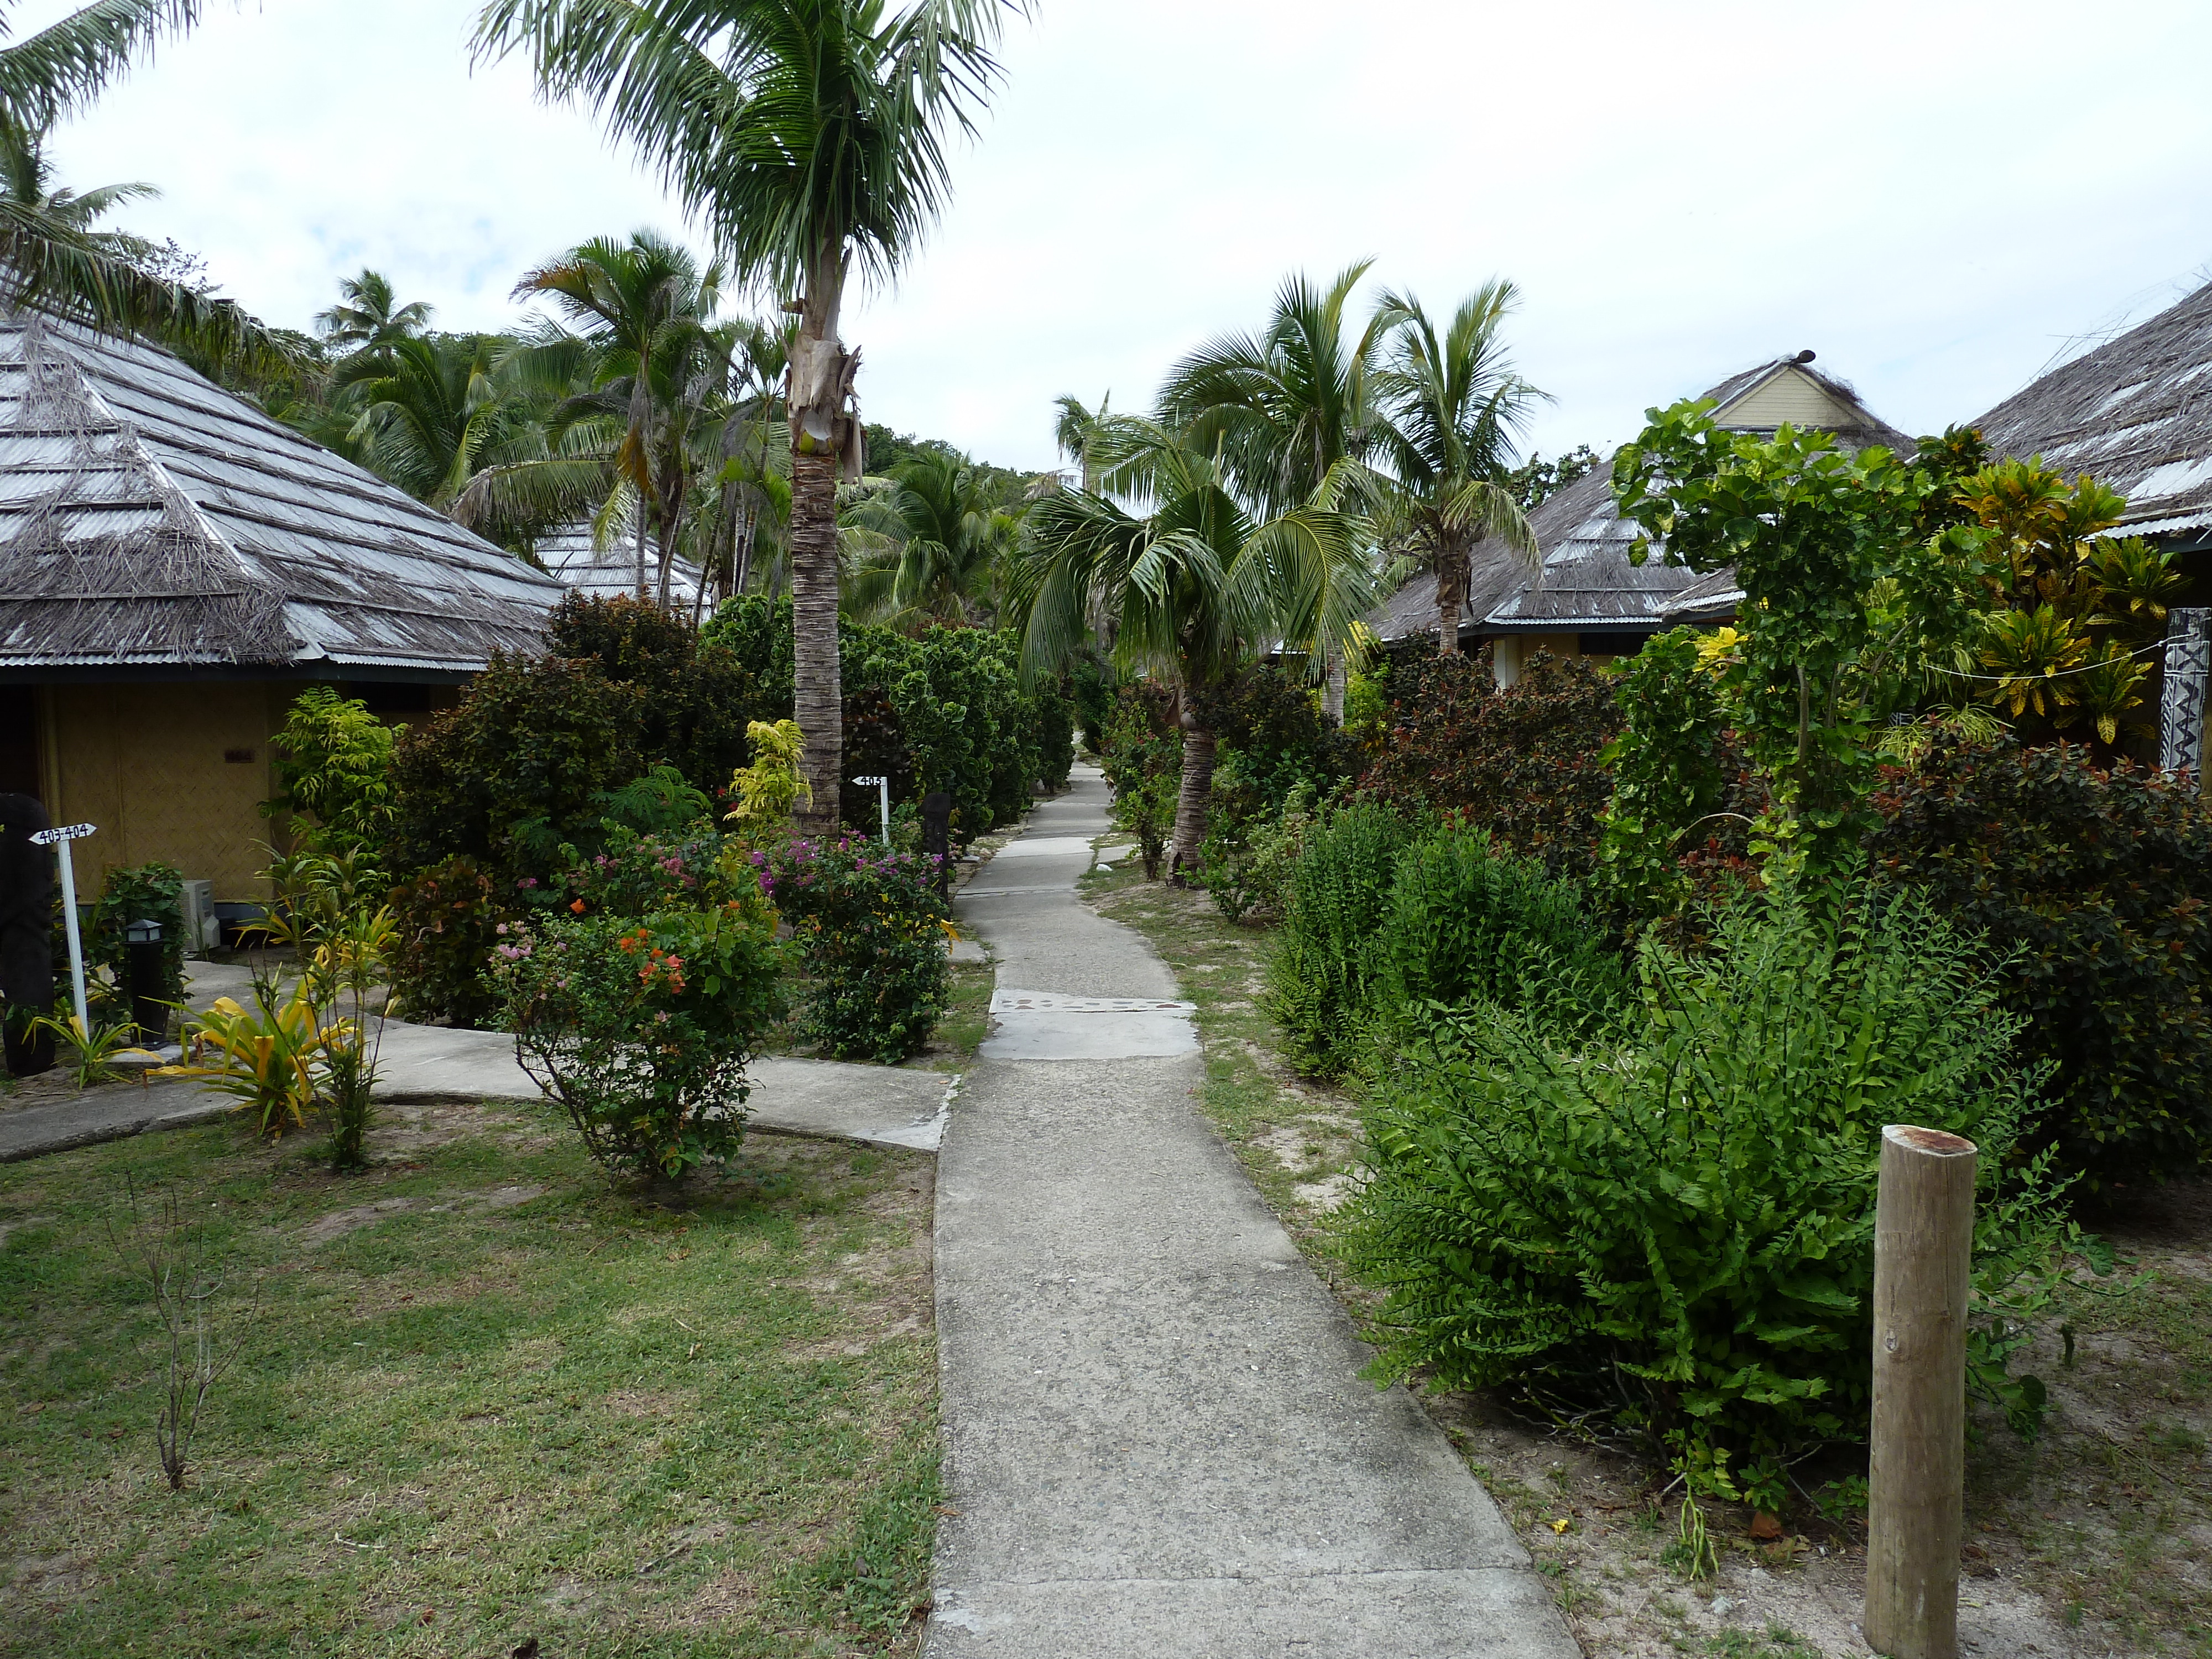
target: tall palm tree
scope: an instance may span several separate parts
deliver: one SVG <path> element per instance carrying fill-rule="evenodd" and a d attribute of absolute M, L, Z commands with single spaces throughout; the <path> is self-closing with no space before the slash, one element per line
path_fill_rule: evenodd
<path fill-rule="evenodd" d="M 1461 615 L 1468 599 L 1472 549 L 1484 537 L 1496 535 L 1528 562 L 1538 557 L 1533 533 L 1504 481 L 1514 461 L 1514 440 L 1542 394 L 1512 368 L 1501 337 L 1502 325 L 1519 298 L 1513 283 L 1494 279 L 1462 301 L 1442 334 L 1414 296 L 1385 294 L 1375 320 L 1389 330 L 1389 345 L 1374 380 L 1374 397 L 1385 418 L 1378 428 L 1379 453 L 1396 479 L 1386 521 L 1411 550 L 1415 564 L 1435 573 L 1441 653 L 1456 653 Z"/>
<path fill-rule="evenodd" d="M 1020 518 L 996 508 L 970 463 L 955 454 L 924 454 L 896 467 L 884 488 L 869 493 L 842 514 L 848 560 L 844 578 L 846 610 L 859 618 L 913 627 L 927 622 L 972 623 L 989 607 L 1002 559 L 1012 547 Z"/>
<path fill-rule="evenodd" d="M 400 304 L 390 277 L 366 267 L 358 276 L 339 280 L 340 300 L 315 316 L 316 333 L 330 345 L 343 352 L 379 352 L 397 340 L 417 337 L 428 331 L 434 309 L 424 301 Z"/>
<path fill-rule="evenodd" d="M 475 36 L 479 58 L 526 52 L 544 96 L 580 99 L 655 167 L 686 206 L 705 219 L 739 278 L 770 289 L 799 319 L 785 393 L 793 452 L 790 555 L 795 616 L 795 714 L 805 734 L 812 829 L 838 823 L 842 738 L 838 656 L 836 479 L 861 472 L 864 440 L 852 399 L 860 357 L 840 340 L 840 315 L 848 276 L 888 280 L 909 257 L 949 194 L 948 130 L 972 131 L 973 116 L 999 76 L 992 49 L 1005 11 L 1024 11 L 1027 0 L 487 0 Z"/>
<path fill-rule="evenodd" d="M 514 296 L 549 295 L 589 348 L 594 368 L 592 390 L 563 404 L 551 426 L 556 434 L 568 421 L 592 415 L 621 416 L 625 427 L 613 463 L 635 499 L 637 598 L 649 596 L 646 550 L 648 525 L 658 549 L 658 599 L 667 606 L 672 568 L 694 477 L 692 430 L 720 380 L 726 380 L 726 356 L 712 333 L 723 280 L 719 264 L 702 268 L 686 249 L 649 231 L 640 231 L 624 243 L 597 238 L 525 276 L 515 286 Z"/>
<path fill-rule="evenodd" d="M 269 331 L 235 305 L 161 269 L 150 245 L 99 232 L 12 191 L 0 195 L 0 303 L 42 308 L 111 331 L 146 333 L 195 348 L 210 356 L 282 362 L 288 354 Z M 161 40 L 185 32 L 199 21 L 202 0 L 94 0 L 14 44 L 0 48 L 0 141 L 14 149 L 36 151 L 58 121 L 80 112 Z M 0 37 L 8 33 L 18 4 L 0 0 Z"/>
<path fill-rule="evenodd" d="M 1196 441 L 1218 445 L 1228 476 L 1241 497 L 1257 513 L 1275 514 L 1310 500 L 1333 476 L 1345 505 L 1365 512 L 1382 500 L 1386 485 L 1370 464 L 1380 431 L 1370 389 L 1388 319 L 1378 316 L 1355 328 L 1349 315 L 1351 297 L 1372 263 L 1360 260 L 1341 271 L 1324 288 L 1297 272 L 1281 283 L 1267 325 L 1257 335 L 1226 335 L 1209 342 L 1176 365 L 1160 396 L 1162 417 L 1186 428 Z M 1340 719 L 1349 630 L 1331 618 L 1327 637 L 1285 637 L 1285 648 L 1302 652 L 1325 682 L 1324 705 L 1332 719 Z"/>
<path fill-rule="evenodd" d="M 1174 367 L 1158 400 L 1162 420 L 1188 430 L 1197 443 L 1218 447 L 1230 483 L 1257 512 L 1277 514 L 1310 499 L 1333 469 L 1349 462 L 1346 482 L 1371 496 L 1375 484 L 1365 464 L 1377 431 L 1369 387 L 1388 319 L 1379 315 L 1355 333 L 1349 325 L 1348 301 L 1372 261 L 1349 265 L 1324 289 L 1298 272 L 1279 287 L 1267 325 L 1258 335 L 1226 335 L 1208 342 Z"/>
<path fill-rule="evenodd" d="M 1023 670 L 1028 676 L 1062 667 L 1083 642 L 1091 615 L 1103 610 L 1115 623 L 1112 658 L 1124 675 L 1151 674 L 1175 688 L 1184 751 L 1170 875 L 1181 883 L 1204 837 L 1217 742 L 1205 714 L 1206 696 L 1262 641 L 1301 630 L 1344 629 L 1378 597 L 1364 526 L 1345 507 L 1346 469 L 1335 467 L 1310 499 L 1269 519 L 1248 513 L 1230 484 L 1217 448 L 1158 422 L 1121 416 L 1098 434 L 1104 486 L 1142 504 L 1141 514 L 1093 491 L 1066 489 L 1046 495 L 1030 510 L 1027 538 L 1013 569 L 1016 605 L 1024 614 Z"/>

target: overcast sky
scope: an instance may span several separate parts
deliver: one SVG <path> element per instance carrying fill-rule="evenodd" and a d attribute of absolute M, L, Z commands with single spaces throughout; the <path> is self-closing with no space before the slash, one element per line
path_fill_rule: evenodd
<path fill-rule="evenodd" d="M 1888 421 L 1913 432 L 1971 417 L 2029 380 L 2073 341 L 2152 312 L 2212 273 L 2212 6 L 2162 0 L 1796 5 L 1620 0 L 1513 6 L 1468 0 L 1043 0 L 1005 44 L 1008 79 L 978 143 L 957 156 L 955 205 L 897 288 L 846 313 L 866 416 L 1024 469 L 1053 465 L 1050 400 L 1061 392 L 1141 404 L 1176 357 L 1211 334 L 1257 325 L 1281 276 L 1375 258 L 1375 277 L 1443 308 L 1495 273 L 1524 293 L 1512 336 L 1522 369 L 1554 398 L 1528 439 L 1542 453 L 1631 437 L 1646 405 L 1698 392 L 1742 367 L 1809 346 Z M 202 253 L 213 279 L 268 320 L 304 328 L 342 276 L 373 264 L 453 329 L 507 325 L 517 273 L 584 237 L 683 220 L 633 158 L 609 151 L 585 112 L 538 106 L 519 65 L 470 69 L 467 0 L 214 0 L 210 20 L 59 136 L 54 149 L 66 183 L 149 179 L 166 193 L 121 221 Z M 16 12 L 19 33 L 68 8 L 43 0 Z"/>

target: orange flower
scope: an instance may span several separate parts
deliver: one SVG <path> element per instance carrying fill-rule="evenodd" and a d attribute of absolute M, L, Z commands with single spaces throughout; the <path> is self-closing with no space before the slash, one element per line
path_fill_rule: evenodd
<path fill-rule="evenodd" d="M 573 913 L 580 915 L 583 914 L 586 908 L 585 902 L 580 897 L 573 902 L 569 908 Z"/>

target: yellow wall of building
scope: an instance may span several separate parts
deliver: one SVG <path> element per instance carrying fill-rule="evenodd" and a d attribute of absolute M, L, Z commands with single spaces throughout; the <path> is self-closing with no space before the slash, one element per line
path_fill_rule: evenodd
<path fill-rule="evenodd" d="M 1800 428 L 1856 426 L 1862 417 L 1838 401 L 1815 380 L 1796 368 L 1788 368 L 1715 412 L 1714 419 L 1722 425 L 1770 428 L 1786 422 Z"/>
<path fill-rule="evenodd" d="M 92 901 L 107 869 L 159 860 L 175 866 L 187 879 L 211 879 L 217 902 L 258 902 L 269 896 L 261 877 L 274 824 L 259 816 L 259 804 L 273 792 L 269 741 L 301 685 L 277 682 L 60 684 L 43 688 L 44 746 L 50 813 L 56 824 L 90 821 L 99 831 L 72 848 L 79 900 Z"/>

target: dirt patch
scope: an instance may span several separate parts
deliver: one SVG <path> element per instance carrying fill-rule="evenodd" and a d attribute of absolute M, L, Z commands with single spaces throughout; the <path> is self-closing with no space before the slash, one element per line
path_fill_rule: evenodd
<path fill-rule="evenodd" d="M 301 1232 L 302 1242 L 317 1246 L 351 1232 L 404 1214 L 417 1206 L 419 1200 L 406 1197 L 392 1197 L 325 1214 L 310 1224 Z"/>

